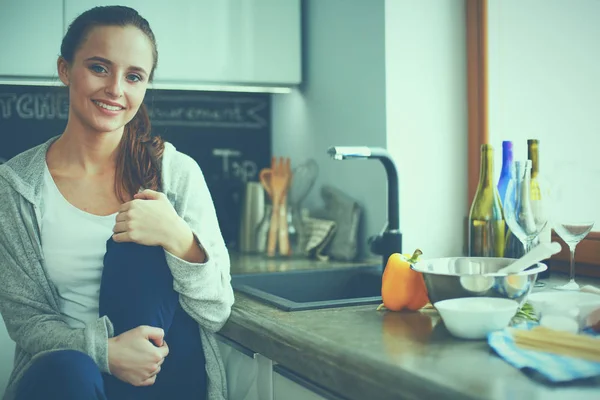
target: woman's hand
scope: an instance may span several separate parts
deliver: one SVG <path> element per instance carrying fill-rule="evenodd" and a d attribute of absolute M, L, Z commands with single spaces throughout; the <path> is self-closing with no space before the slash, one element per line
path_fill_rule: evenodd
<path fill-rule="evenodd" d="M 162 193 L 147 189 L 134 195 L 134 200 L 123 204 L 116 217 L 116 223 L 113 229 L 113 241 L 118 242 L 133 242 L 144 245 L 153 246 L 161 246 L 170 253 L 189 262 L 202 263 L 206 261 L 206 255 L 197 242 L 189 226 L 176 212 L 166 196 Z"/>
<path fill-rule="evenodd" d="M 116 217 L 116 223 L 113 229 L 114 234 L 113 239 L 117 242 L 135 242 L 139 244 L 151 246 L 160 246 L 167 247 L 172 241 L 172 237 L 181 237 L 181 232 L 189 231 L 189 227 L 185 223 L 177 214 L 169 201 L 164 194 L 150 190 L 146 190 L 135 195 L 133 200 L 123 204 L 120 209 Z"/>
<path fill-rule="evenodd" d="M 164 332 L 161 328 L 157 328 L 148 326 L 140 326 L 108 340 L 108 349 L 109 367 L 111 374 L 122 380 L 135 386 L 148 386 L 154 384 L 158 373 L 160 372 L 161 366 L 169 352 L 169 348 L 164 340 Z"/>
<path fill-rule="evenodd" d="M 181 247 L 189 246 L 193 239 L 193 234 L 187 224 L 177 214 L 166 196 L 162 193 L 151 190 L 146 190 L 136 194 L 133 200 L 123 204 L 118 212 L 113 230 L 113 239 L 117 242 L 133 242 L 144 245 L 153 246 L 161 246 L 172 253 L 181 251 Z"/>

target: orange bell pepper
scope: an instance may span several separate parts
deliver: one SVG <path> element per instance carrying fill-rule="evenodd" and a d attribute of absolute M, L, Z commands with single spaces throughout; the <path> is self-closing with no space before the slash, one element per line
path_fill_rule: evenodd
<path fill-rule="evenodd" d="M 400 311 L 404 309 L 415 311 L 420 309 L 429 303 L 428 295 L 425 283 L 422 274 L 410 268 L 410 264 L 415 262 L 422 253 L 418 248 L 411 257 L 397 253 L 392 254 L 388 260 L 382 278 L 382 297 L 383 303 L 377 309 L 379 310 L 384 307 L 389 310 L 396 311 Z"/>

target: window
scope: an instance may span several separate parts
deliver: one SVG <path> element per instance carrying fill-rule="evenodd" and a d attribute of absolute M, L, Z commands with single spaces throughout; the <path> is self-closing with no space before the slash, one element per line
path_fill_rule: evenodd
<path fill-rule="evenodd" d="M 515 159 L 526 159 L 526 139 L 540 139 L 540 170 L 550 181 L 562 161 L 576 161 L 588 171 L 600 171 L 600 113 L 600 75 L 597 70 L 600 60 L 597 44 L 600 40 L 600 2 L 593 0 L 581 0 L 577 2 L 533 0 L 526 2 L 515 0 L 467 0 L 469 86 L 469 203 L 473 197 L 478 178 L 479 148 L 482 143 L 491 143 L 495 149 L 495 172 L 499 175 L 501 160 L 501 140 L 513 140 L 515 148 Z M 599 200 L 587 210 L 597 221 L 593 231 L 577 246 L 576 259 L 578 263 L 577 272 L 597 274 L 600 263 L 600 193 L 592 193 Z M 568 259 L 568 248 L 563 246 L 564 251 L 554 257 L 560 270 Z"/>

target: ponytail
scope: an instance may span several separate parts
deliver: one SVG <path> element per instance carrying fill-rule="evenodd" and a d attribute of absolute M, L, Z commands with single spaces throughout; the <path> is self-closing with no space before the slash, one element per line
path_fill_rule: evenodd
<path fill-rule="evenodd" d="M 123 136 L 118 150 L 116 168 L 115 192 L 120 200 L 124 202 L 138 192 L 141 188 L 159 191 L 162 185 L 161 170 L 161 162 L 164 149 L 164 142 L 159 136 L 151 137 L 151 125 L 146 106 L 142 104 L 134 118 L 125 126 Z"/>

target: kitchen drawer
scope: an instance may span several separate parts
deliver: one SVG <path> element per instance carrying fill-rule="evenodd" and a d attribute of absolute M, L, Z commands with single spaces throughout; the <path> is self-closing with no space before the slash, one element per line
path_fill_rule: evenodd
<path fill-rule="evenodd" d="M 345 399 L 316 384 L 298 375 L 286 368 L 276 364 L 273 368 L 273 400 L 343 400 Z"/>
<path fill-rule="evenodd" d="M 271 360 L 237 343 L 222 336 L 218 335 L 217 338 L 227 377 L 228 393 L 229 400 L 272 400 L 272 364 Z"/>

